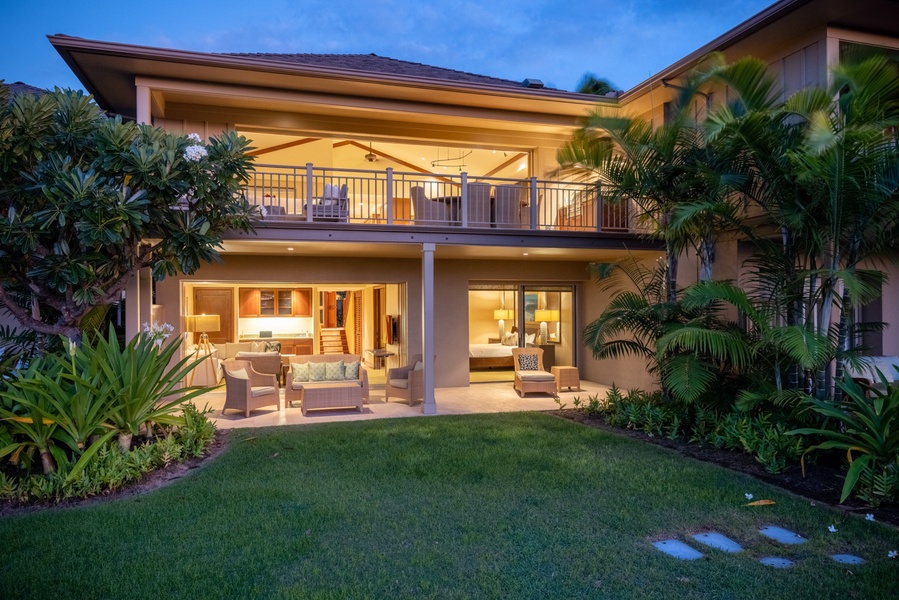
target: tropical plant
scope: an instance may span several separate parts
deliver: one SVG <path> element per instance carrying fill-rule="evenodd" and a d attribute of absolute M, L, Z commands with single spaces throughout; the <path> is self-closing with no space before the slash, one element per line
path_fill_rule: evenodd
<path fill-rule="evenodd" d="M 845 451 L 849 466 L 841 493 L 840 502 L 845 501 L 860 482 L 859 497 L 872 504 L 899 499 L 899 388 L 890 386 L 883 374 L 878 374 L 886 391 L 870 388 L 870 396 L 848 376 L 836 384 L 844 391 L 844 402 L 827 402 L 812 398 L 807 399 L 812 409 L 833 422 L 837 426 L 831 429 L 823 428 L 803 428 L 792 430 L 790 434 L 822 437 L 824 441 L 808 448 L 807 452 L 832 449 Z"/>
<path fill-rule="evenodd" d="M 202 263 L 218 259 L 217 249 L 226 230 L 250 231 L 254 208 L 236 193 L 247 178 L 253 158 L 247 155 L 248 141 L 232 131 L 203 143 L 197 135 L 181 135 L 107 116 L 82 92 L 58 90 L 41 95 L 21 94 L 8 99 L 7 87 L 0 85 L 0 304 L 24 326 L 41 334 L 79 339 L 81 321 L 97 307 L 118 301 L 127 282 L 142 268 L 151 268 L 154 278 L 196 271 Z"/>
<path fill-rule="evenodd" d="M 208 391 L 205 386 L 181 387 L 181 383 L 195 367 L 203 362 L 203 358 L 188 356 L 172 364 L 175 354 L 180 350 L 181 338 L 175 337 L 160 347 L 150 334 L 142 334 L 134 337 L 125 347 L 121 346 L 111 326 L 107 338 L 97 338 L 95 345 L 85 342 L 85 347 L 79 350 L 81 356 L 99 369 L 99 373 L 109 385 L 108 394 L 115 400 L 109 415 L 110 422 L 118 429 L 121 446 L 126 449 L 130 446 L 132 437 L 143 431 L 151 435 L 154 423 L 181 427 L 185 422 L 183 416 L 176 414 L 180 405 Z"/>

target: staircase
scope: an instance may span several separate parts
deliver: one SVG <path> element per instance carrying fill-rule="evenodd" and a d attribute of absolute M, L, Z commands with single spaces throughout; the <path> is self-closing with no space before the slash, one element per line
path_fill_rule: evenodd
<path fill-rule="evenodd" d="M 349 354 L 349 349 L 345 329 L 341 328 L 325 328 L 320 330 L 320 354 Z"/>

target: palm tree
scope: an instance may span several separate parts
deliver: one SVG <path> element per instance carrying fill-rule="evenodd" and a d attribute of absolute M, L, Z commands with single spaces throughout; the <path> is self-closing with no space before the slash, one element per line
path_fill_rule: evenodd
<path fill-rule="evenodd" d="M 597 77 L 594 73 L 586 72 L 576 87 L 576 92 L 584 94 L 591 94 L 600 96 L 604 96 L 615 91 L 611 83 L 606 79 Z"/>

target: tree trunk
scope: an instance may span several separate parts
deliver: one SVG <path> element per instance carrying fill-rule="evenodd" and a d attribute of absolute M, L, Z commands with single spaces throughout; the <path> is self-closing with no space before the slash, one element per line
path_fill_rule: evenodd
<path fill-rule="evenodd" d="M 710 238 L 703 238 L 699 245 L 699 250 L 700 268 L 699 277 L 700 281 L 712 281 L 712 265 L 714 257 L 714 244 Z"/>
<path fill-rule="evenodd" d="M 45 448 L 40 451 L 41 458 L 43 470 L 44 474 L 48 474 L 52 473 L 56 471 L 56 467 L 52 455 L 49 450 Z"/>

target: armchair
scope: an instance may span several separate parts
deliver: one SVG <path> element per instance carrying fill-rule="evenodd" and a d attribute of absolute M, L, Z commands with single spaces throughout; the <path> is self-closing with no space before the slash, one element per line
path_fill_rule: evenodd
<path fill-rule="evenodd" d="M 280 398 L 277 383 L 277 379 L 275 375 L 257 373 L 249 361 L 232 359 L 226 359 L 222 364 L 226 387 L 226 397 L 222 412 L 230 408 L 244 411 L 246 417 L 250 416 L 251 411 L 263 406 L 274 405 L 280 409 Z"/>
<path fill-rule="evenodd" d="M 515 371 L 514 387 L 521 398 L 527 393 L 536 392 L 544 392 L 549 393 L 555 397 L 557 392 L 557 387 L 554 374 L 544 370 L 543 363 L 543 349 L 537 348 L 513 348 L 512 352 Z"/>
<path fill-rule="evenodd" d="M 385 391 L 385 402 L 389 401 L 391 395 L 406 400 L 411 407 L 416 400 L 423 400 L 424 382 L 424 374 L 421 354 L 410 357 L 409 365 L 399 368 L 388 369 Z"/>

